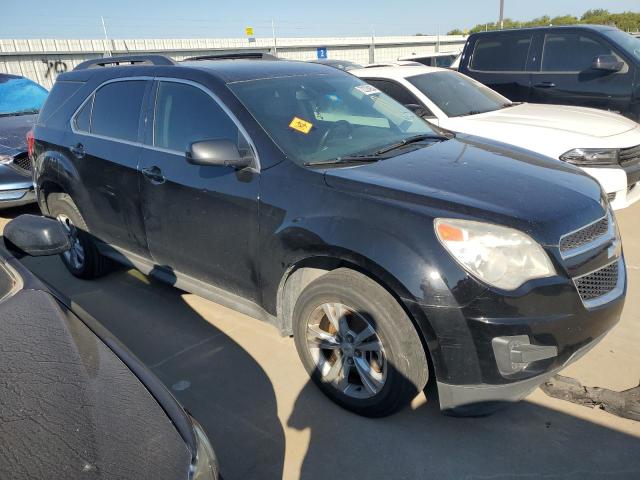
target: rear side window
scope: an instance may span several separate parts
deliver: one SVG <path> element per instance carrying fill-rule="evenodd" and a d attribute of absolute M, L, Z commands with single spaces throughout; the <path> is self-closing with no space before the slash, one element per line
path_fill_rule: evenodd
<path fill-rule="evenodd" d="M 212 97 L 200 89 L 194 86 L 175 82 L 160 82 L 156 99 L 154 123 L 154 146 L 180 152 L 186 152 L 191 143 L 204 140 L 225 139 L 236 141 L 239 137 L 238 127 Z"/>
<path fill-rule="evenodd" d="M 56 81 L 53 87 L 48 95 L 39 115 L 39 123 L 46 123 L 84 84 L 79 82 Z M 68 116 L 66 116 L 64 121 L 68 121 Z"/>
<path fill-rule="evenodd" d="M 147 82 L 140 80 L 129 80 L 110 83 L 100 88 L 94 95 L 93 106 L 91 117 L 91 133 L 117 139 L 135 142 L 138 137 L 139 121 L 144 94 Z"/>
<path fill-rule="evenodd" d="M 93 103 L 93 95 L 84 105 L 80 111 L 76 114 L 74 122 L 74 126 L 76 130 L 84 132 L 90 132 L 90 125 L 91 111 Z"/>
<path fill-rule="evenodd" d="M 542 59 L 541 70 L 547 72 L 580 72 L 590 69 L 594 58 L 599 55 L 610 55 L 615 54 L 608 46 L 590 37 L 576 33 L 559 33 L 557 34 L 547 34 L 545 37 Z"/>
<path fill-rule="evenodd" d="M 509 71 L 514 72 L 526 70 L 526 66 L 529 49 L 531 42 L 531 35 L 522 34 L 524 35 L 506 35 L 483 38 L 480 38 L 475 44 L 471 65 L 471 69 L 483 71 Z"/>

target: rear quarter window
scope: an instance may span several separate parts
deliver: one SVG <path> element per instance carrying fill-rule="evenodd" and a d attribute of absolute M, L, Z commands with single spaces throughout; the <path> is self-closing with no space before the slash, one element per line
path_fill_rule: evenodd
<path fill-rule="evenodd" d="M 531 44 L 532 38 L 530 34 L 522 34 L 520 35 L 508 35 L 481 37 L 477 40 L 475 44 L 470 67 L 472 70 L 485 71 L 508 71 L 512 72 L 525 71 L 529 49 Z"/>
<path fill-rule="evenodd" d="M 84 84 L 81 82 L 57 81 L 49 93 L 47 98 L 39 114 L 39 123 L 48 123 L 48 121 L 67 101 L 77 93 Z"/>

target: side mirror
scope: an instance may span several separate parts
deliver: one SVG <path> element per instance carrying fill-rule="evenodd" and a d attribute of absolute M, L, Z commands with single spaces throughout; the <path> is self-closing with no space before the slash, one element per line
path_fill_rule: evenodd
<path fill-rule="evenodd" d="M 421 105 L 417 104 L 405 104 L 404 106 L 415 114 L 420 117 L 424 117 L 427 116 L 427 112 L 425 108 Z"/>
<path fill-rule="evenodd" d="M 620 61 L 615 55 L 599 55 L 594 58 L 592 64 L 591 68 L 595 70 L 603 71 L 608 72 L 617 72 L 621 70 L 624 66 L 624 62 Z"/>
<path fill-rule="evenodd" d="M 235 142 L 224 139 L 218 139 L 214 140 L 206 140 L 192 143 L 186 153 L 186 157 L 188 162 L 195 165 L 208 166 L 225 166 L 240 169 L 245 168 L 251 165 L 251 159 L 242 156 Z"/>
<path fill-rule="evenodd" d="M 5 227 L 3 235 L 6 244 L 9 249 L 18 250 L 22 253 L 32 256 L 47 256 L 59 254 L 69 250 L 71 247 L 71 241 L 68 232 L 60 222 L 50 218 L 28 214 L 23 214 L 10 221 Z"/>

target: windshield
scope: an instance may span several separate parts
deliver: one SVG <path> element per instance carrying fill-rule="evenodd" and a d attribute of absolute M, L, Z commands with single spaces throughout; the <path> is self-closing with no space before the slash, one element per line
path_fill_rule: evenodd
<path fill-rule="evenodd" d="M 23 78 L 8 78 L 0 76 L 0 115 L 15 115 L 33 113 L 38 113 L 48 94 L 44 88 L 30 80 Z"/>
<path fill-rule="evenodd" d="M 365 83 L 353 76 L 336 72 L 336 76 L 328 74 L 253 80 L 229 84 L 231 89 L 282 151 L 295 161 L 302 164 L 370 153 L 417 135 L 435 135 L 425 121 L 374 87 Z"/>
<path fill-rule="evenodd" d="M 622 48 L 629 54 L 634 56 L 635 60 L 640 60 L 640 39 L 620 30 L 612 29 L 603 32 L 607 37 L 617 44 Z"/>
<path fill-rule="evenodd" d="M 441 71 L 413 76 L 407 79 L 449 117 L 453 117 L 483 113 L 500 109 L 511 104 L 509 100 L 487 87 L 461 74 L 451 71 Z"/>

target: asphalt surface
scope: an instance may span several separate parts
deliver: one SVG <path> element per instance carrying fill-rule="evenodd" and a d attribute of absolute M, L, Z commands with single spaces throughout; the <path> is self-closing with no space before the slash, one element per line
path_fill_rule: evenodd
<path fill-rule="evenodd" d="M 119 270 L 97 281 L 82 281 L 70 276 L 58 258 L 28 258 L 23 262 L 42 278 L 61 290 L 111 330 L 168 385 L 191 413 L 203 424 L 217 452 L 225 479 L 329 479 L 340 478 L 395 479 L 527 479 L 531 478 L 610 479 L 640 479 L 640 423 L 549 397 L 538 389 L 522 402 L 488 417 L 459 419 L 441 415 L 434 394 L 418 396 L 411 407 L 389 418 L 373 420 L 352 415 L 331 403 L 308 380 L 290 338 L 281 338 L 273 327 L 203 299 L 150 279 L 136 271 Z M 561 373 L 588 385 L 623 390 L 637 386 L 640 380 L 640 203 L 618 214 L 628 266 L 629 287 L 626 306 L 620 323 L 593 351 Z M 19 213 L 35 213 L 33 207 L 0 211 L 0 225 Z"/>

